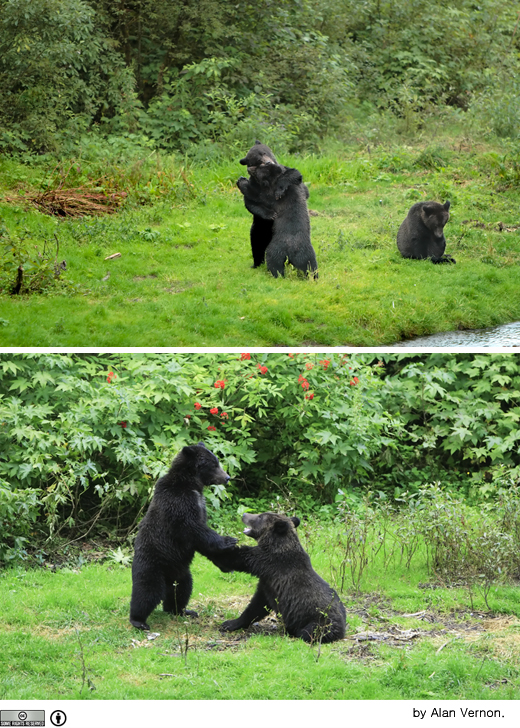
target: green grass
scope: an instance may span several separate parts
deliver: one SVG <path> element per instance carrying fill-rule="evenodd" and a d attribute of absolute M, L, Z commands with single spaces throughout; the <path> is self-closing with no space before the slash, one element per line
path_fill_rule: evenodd
<path fill-rule="evenodd" d="M 312 238 L 319 264 L 319 281 L 304 279 L 290 269 L 285 279 L 274 279 L 264 267 L 252 270 L 249 237 L 251 218 L 234 183 L 244 169 L 236 162 L 208 168 L 192 167 L 190 178 L 197 192 L 195 197 L 176 187 L 176 195 L 147 206 L 132 206 L 105 218 L 60 221 L 6 202 L 0 205 L 1 221 L 11 236 L 27 229 L 31 241 L 39 247 L 59 236 L 61 257 L 67 261 L 66 279 L 80 287 L 67 295 L 0 296 L 0 343 L 5 346 L 334 346 L 341 345 L 366 346 L 389 345 L 403 338 L 449 330 L 490 326 L 519 319 L 518 270 L 520 259 L 520 235 L 516 181 L 507 150 L 481 146 L 462 150 L 459 140 L 449 140 L 436 147 L 399 147 L 369 151 L 345 150 L 342 155 L 283 159 L 301 170 L 310 188 Z M 457 258 L 456 266 L 401 259 L 396 246 L 396 233 L 410 206 L 418 199 L 451 199 L 451 219 L 446 228 L 447 252 Z M 35 185 L 43 173 L 5 160 L 0 164 L 5 192 L 18 186 Z M 119 251 L 121 258 L 104 260 Z"/>
<path fill-rule="evenodd" d="M 256 579 L 242 574 L 222 574 L 208 561 L 197 555 L 193 565 L 194 589 L 190 606 L 200 612 L 197 619 L 174 618 L 157 609 L 148 619 L 152 631 L 160 635 L 152 640 L 128 624 L 131 570 L 105 562 L 52 570 L 9 569 L 1 572 L 2 622 L 0 629 L 0 700 L 86 699 L 281 700 L 412 700 L 519 699 L 520 599 L 517 586 L 496 585 L 489 596 L 491 613 L 477 596 L 472 607 L 465 588 L 431 588 L 423 558 L 419 554 L 411 571 L 404 568 L 397 557 L 384 571 L 374 562 L 365 574 L 359 595 L 347 590 L 342 594 L 348 617 L 347 639 L 319 648 L 284 636 L 278 622 L 270 617 L 248 631 L 220 634 L 219 623 L 240 613 L 255 589 Z M 339 554 L 331 547 L 337 527 L 314 524 L 305 526 L 301 536 L 317 570 L 335 586 Z"/>

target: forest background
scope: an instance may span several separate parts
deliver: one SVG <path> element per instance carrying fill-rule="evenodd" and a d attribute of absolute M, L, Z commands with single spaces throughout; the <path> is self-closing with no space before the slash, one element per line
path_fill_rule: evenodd
<path fill-rule="evenodd" d="M 0 151 L 72 153 L 95 144 L 106 152 L 137 147 L 188 153 L 202 161 L 249 147 L 256 135 L 276 146 L 278 154 L 316 150 L 327 137 L 343 143 L 354 139 L 377 143 L 397 129 L 416 130 L 431 114 L 445 112 L 451 121 L 469 113 L 483 129 L 504 138 L 517 139 L 520 132 L 518 6 L 511 0 L 456 0 L 447 6 L 436 0 L 407 0 L 403 2 L 336 0 L 292 0 L 227 3 L 220 0 L 138 0 L 113 3 L 102 0 L 0 0 L 0 70 L 3 92 L 0 102 Z"/>

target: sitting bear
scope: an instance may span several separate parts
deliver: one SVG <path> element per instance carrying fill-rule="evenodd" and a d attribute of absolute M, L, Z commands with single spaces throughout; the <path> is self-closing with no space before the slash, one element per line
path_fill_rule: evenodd
<path fill-rule="evenodd" d="M 278 514 L 268 512 L 260 514 L 244 514 L 242 519 L 246 527 L 243 532 L 257 541 L 256 547 L 241 546 L 220 555 L 212 560 L 224 571 L 238 570 L 259 577 L 258 587 L 250 603 L 242 614 L 236 619 L 224 622 L 220 628 L 224 631 L 232 631 L 249 626 L 252 622 L 260 620 L 272 610 L 281 614 L 286 632 L 291 636 L 300 638 L 307 642 L 331 642 L 344 638 L 346 625 L 346 610 L 336 592 L 313 569 L 308 555 L 300 544 L 296 530 L 300 520 L 296 517 L 289 518 Z"/>
<path fill-rule="evenodd" d="M 164 612 L 197 616 L 195 612 L 185 609 L 192 592 L 192 576 L 189 567 L 196 551 L 208 557 L 225 552 L 237 543 L 236 538 L 220 536 L 206 525 L 206 512 L 203 487 L 212 484 L 226 484 L 230 478 L 222 469 L 216 456 L 199 441 L 198 445 L 184 447 L 175 457 L 168 473 L 157 481 L 150 506 L 140 525 L 135 544 L 135 552 L 132 567 L 132 592 L 130 610 L 130 623 L 139 629 L 148 630 L 147 617 L 162 600 Z"/>
<path fill-rule="evenodd" d="M 446 201 L 444 205 L 432 201 L 415 203 L 410 209 L 407 216 L 399 228 L 397 236 L 397 246 L 402 256 L 406 258 L 423 259 L 430 258 L 433 263 L 456 262 L 450 255 L 444 255 L 446 240 L 442 230 L 449 219 L 450 201 Z"/>
<path fill-rule="evenodd" d="M 294 184 L 299 186 L 302 182 L 302 177 L 298 170 L 283 168 L 287 173 L 280 176 L 274 192 L 267 186 L 263 186 L 253 178 L 240 177 L 236 184 L 244 196 L 245 208 L 254 215 L 250 231 L 250 237 L 253 260 L 253 269 L 264 263 L 266 249 L 271 241 L 273 232 L 273 220 L 275 216 L 274 202 L 284 194 L 288 186 Z M 257 140 L 254 145 L 239 163 L 247 165 L 249 174 L 253 173 L 257 167 L 267 164 L 277 164 L 276 159 L 271 149 Z"/>
<path fill-rule="evenodd" d="M 274 200 L 274 217 L 271 241 L 265 251 L 266 266 L 273 276 L 284 275 L 286 259 L 296 268 L 306 273 L 310 270 L 314 272 L 314 278 L 318 278 L 316 256 L 310 240 L 310 221 L 306 201 L 309 195 L 306 185 L 300 182 L 296 184 L 295 180 L 300 176 L 298 171 L 273 163 L 256 167 L 251 173 L 251 181 L 247 188 L 245 183 L 241 185 L 241 191 L 246 195 L 251 195 L 250 186 L 254 183 L 264 190 L 261 199 Z M 266 204 L 265 211 L 267 217 L 268 211 Z"/>

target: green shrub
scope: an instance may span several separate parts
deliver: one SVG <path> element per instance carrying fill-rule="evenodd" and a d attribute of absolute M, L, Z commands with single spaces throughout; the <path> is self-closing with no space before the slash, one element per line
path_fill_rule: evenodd
<path fill-rule="evenodd" d="M 518 552 L 519 536 L 513 527 L 519 511 L 514 496 L 518 488 L 518 362 L 512 354 L 384 355 L 385 363 L 369 354 L 246 353 L 215 354 L 0 354 L 0 475 L 16 493 L 34 489 L 41 493 L 34 507 L 41 506 L 40 519 L 48 534 L 90 532 L 93 528 L 130 533 L 147 504 L 156 481 L 182 446 L 203 440 L 218 456 L 233 479 L 226 489 L 216 486 L 207 490 L 212 518 L 221 506 L 227 514 L 229 496 L 234 496 L 233 508 L 250 508 L 255 502 L 270 510 L 299 510 L 329 518 L 340 514 L 353 535 L 343 551 L 352 551 L 363 528 L 380 535 L 386 529 L 391 503 L 407 507 L 411 531 L 403 524 L 397 534 L 406 563 L 411 561 L 420 533 L 429 543 L 431 564 L 448 562 L 450 543 L 464 549 L 458 493 L 472 502 L 498 504 L 499 520 Z M 472 530 L 471 540 L 501 558 L 512 546 L 498 535 L 496 548 L 486 540 L 486 525 Z M 425 484 L 442 480 L 443 500 L 440 487 L 424 490 Z"/>
<path fill-rule="evenodd" d="M 382 383 L 370 367 L 358 360 L 332 355 L 327 359 L 311 355 L 131 355 L 90 357 L 51 355 L 0 356 L 0 413 L 3 423 L 0 434 L 0 475 L 17 487 L 41 487 L 47 527 L 51 533 L 63 528 L 87 527 L 96 522 L 129 528 L 147 502 L 156 478 L 167 469 L 174 455 L 182 446 L 202 439 L 219 457 L 234 479 L 230 491 L 241 497 L 273 492 L 277 494 L 306 494 L 316 501 L 332 502 L 338 486 L 366 482 L 371 476 L 383 442 L 386 448 L 398 447 L 395 438 L 397 423 L 383 411 L 375 396 Z M 208 492 L 215 507 L 227 494 L 222 488 Z"/>
<path fill-rule="evenodd" d="M 434 468 L 440 456 L 447 466 L 463 473 L 500 465 L 510 469 L 518 466 L 518 445 L 520 434 L 517 425 L 520 415 L 520 363 L 514 354 L 495 354 L 455 355 L 431 354 L 425 359 L 401 359 L 398 376 L 388 381 L 388 388 L 383 391 L 383 402 L 391 412 L 399 412 L 403 419 L 409 436 L 403 443 L 409 454 L 408 464 Z M 430 481 L 435 473 L 431 469 Z"/>
<path fill-rule="evenodd" d="M 40 514 L 41 502 L 40 497 L 41 491 L 37 488 L 14 489 L 7 480 L 0 478 L 0 563 L 23 559 L 26 555 L 25 544 L 29 541 L 29 537 Z"/>
<path fill-rule="evenodd" d="M 0 101 L 0 150 L 56 150 L 61 144 L 60 136 L 67 130 L 75 135 L 90 125 L 102 107 L 111 108 L 113 113 L 122 113 L 132 92 L 132 75 L 102 29 L 99 17 L 85 0 L 2 0 L 0 28 L 0 73 L 2 77 L 2 95 Z"/>

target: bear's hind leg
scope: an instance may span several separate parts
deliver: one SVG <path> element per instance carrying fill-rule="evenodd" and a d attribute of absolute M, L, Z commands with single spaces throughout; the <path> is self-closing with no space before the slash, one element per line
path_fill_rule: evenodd
<path fill-rule="evenodd" d="M 316 256 L 314 250 L 311 245 L 311 253 L 309 257 L 309 263 L 308 261 L 307 271 L 312 273 L 315 280 L 319 279 L 318 278 L 318 268 Z"/>
<path fill-rule="evenodd" d="M 283 278 L 285 274 L 285 263 L 287 256 L 285 250 L 280 250 L 280 241 L 274 239 L 267 248 L 265 255 L 266 265 L 269 271 L 276 279 L 280 274 Z"/>
<path fill-rule="evenodd" d="M 225 621 L 220 628 L 223 631 L 234 631 L 243 628 L 247 628 L 251 623 L 262 620 L 271 610 L 268 605 L 264 592 L 259 585 L 249 604 L 241 615 L 237 619 Z"/>
<path fill-rule="evenodd" d="M 288 260 L 295 268 L 307 277 L 310 272 L 315 280 L 318 279 L 318 269 L 316 256 L 311 244 L 310 243 L 306 244 L 302 243 L 301 247 L 295 251 L 293 250 L 289 256 Z"/>
<path fill-rule="evenodd" d="M 267 247 L 271 241 L 273 226 L 273 221 L 265 219 L 255 215 L 253 221 L 250 232 L 250 237 L 253 260 L 253 268 L 259 267 L 265 260 L 265 254 Z"/>
<path fill-rule="evenodd" d="M 308 643 L 315 643 L 319 642 L 323 644 L 332 642 L 342 638 L 344 634 L 340 634 L 340 630 L 335 629 L 334 624 L 329 621 L 325 623 L 321 622 L 318 620 L 313 620 L 303 627 L 295 631 L 293 636 L 302 639 Z"/>
<path fill-rule="evenodd" d="M 455 259 L 452 256 L 448 255 L 443 255 L 439 257 L 433 257 L 432 255 L 431 259 L 432 263 L 436 264 L 449 263 L 456 263 Z"/>
<path fill-rule="evenodd" d="M 134 577 L 130 608 L 130 622 L 134 627 L 144 630 L 150 630 L 146 620 L 152 612 L 162 600 L 165 592 L 165 584 L 162 576 L 156 577 Z"/>

